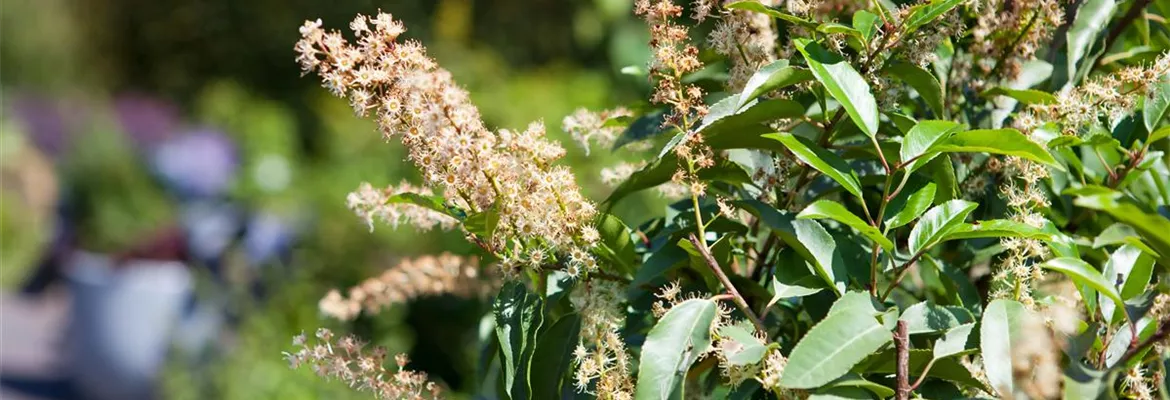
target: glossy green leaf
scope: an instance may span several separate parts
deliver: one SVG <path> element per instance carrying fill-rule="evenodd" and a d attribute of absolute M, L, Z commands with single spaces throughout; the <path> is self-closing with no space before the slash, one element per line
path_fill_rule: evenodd
<path fill-rule="evenodd" d="M 1166 114 L 1167 109 L 1170 108 L 1170 72 L 1162 76 L 1157 84 L 1153 88 L 1152 96 L 1146 98 L 1143 110 L 1143 122 L 1148 132 L 1154 132 L 1158 124 Z M 1151 142 L 1155 140 L 1151 134 Z"/>
<path fill-rule="evenodd" d="M 909 14 L 904 23 L 904 30 L 908 33 L 913 32 L 920 27 L 935 21 L 936 19 L 952 9 L 962 3 L 962 0 L 934 0 L 928 3 L 921 4 L 911 7 Z"/>
<path fill-rule="evenodd" d="M 751 11 L 765 14 L 794 24 L 803 26 L 807 28 L 813 29 L 817 28 L 817 24 L 809 20 L 771 8 L 755 0 L 744 0 L 730 3 L 723 6 L 727 9 L 737 9 Z"/>
<path fill-rule="evenodd" d="M 922 257 L 919 261 L 919 265 L 936 270 L 940 276 L 948 290 L 948 294 L 956 304 L 960 304 L 974 315 L 979 315 L 982 311 L 982 299 L 978 290 L 973 284 L 965 272 L 951 265 L 942 262 L 927 254 Z"/>
<path fill-rule="evenodd" d="M 912 87 L 915 90 L 930 109 L 936 118 L 943 118 L 945 114 L 942 98 L 943 95 L 941 85 L 938 79 L 928 71 L 916 65 L 901 61 L 892 61 L 882 70 Z"/>
<path fill-rule="evenodd" d="M 980 335 L 980 348 L 983 360 L 986 378 L 993 388 L 1003 397 L 1011 397 L 1015 389 L 1012 364 L 1013 348 L 1015 341 L 1021 334 L 1023 318 L 1030 317 L 1024 305 L 1012 300 L 998 299 L 992 301 L 985 310 L 981 324 Z"/>
<path fill-rule="evenodd" d="M 854 365 L 892 340 L 892 335 L 870 315 L 860 311 L 851 309 L 829 315 L 809 331 L 797 344 L 789 357 L 785 372 L 780 381 L 780 386 L 797 389 L 806 389 L 818 387 L 846 374 Z"/>
<path fill-rule="evenodd" d="M 493 207 L 481 212 L 469 215 L 464 221 L 463 226 L 469 232 L 484 238 L 491 238 L 499 222 L 500 216 L 497 209 Z"/>
<path fill-rule="evenodd" d="M 1166 126 L 1158 129 L 1155 131 L 1151 132 L 1148 138 L 1148 142 L 1151 143 L 1155 142 L 1170 136 L 1170 126 Z"/>
<path fill-rule="evenodd" d="M 577 314 L 571 314 L 560 318 L 547 331 L 540 335 L 532 361 L 532 365 L 528 381 L 532 399 L 551 399 L 559 397 L 568 371 L 573 361 L 573 352 L 578 344 L 578 338 L 581 327 L 581 317 Z"/>
<path fill-rule="evenodd" d="M 881 398 L 888 398 L 893 396 L 896 392 L 891 388 L 865 379 L 859 375 L 854 373 L 849 373 L 835 380 L 824 386 L 826 389 L 845 388 L 854 388 L 863 389 Z M 867 399 L 872 398 L 867 396 L 862 398 Z"/>
<path fill-rule="evenodd" d="M 902 163 L 907 163 L 907 171 L 912 172 L 929 162 L 938 152 L 933 150 L 936 145 L 945 141 L 962 129 L 962 124 L 948 121 L 926 120 L 918 123 L 905 134 L 900 152 L 900 159 Z"/>
<path fill-rule="evenodd" d="M 1149 246 L 1159 253 L 1159 264 L 1167 263 L 1167 259 L 1170 255 L 1170 235 L 1166 235 L 1170 230 L 1170 220 L 1159 215 L 1146 212 L 1136 205 L 1126 200 L 1119 193 L 1112 192 L 1108 193 L 1078 197 L 1073 203 L 1078 206 L 1106 212 L 1119 222 L 1124 223 L 1132 227 L 1139 233 Z"/>
<path fill-rule="evenodd" d="M 812 73 L 806 69 L 794 66 L 790 66 L 788 60 L 779 60 L 759 68 L 748 80 L 738 97 L 737 110 L 741 110 L 752 101 L 769 92 L 813 79 Z"/>
<path fill-rule="evenodd" d="M 827 315 L 832 315 L 839 312 L 850 311 L 859 311 L 871 316 L 875 316 L 881 314 L 881 305 L 870 293 L 861 291 L 849 291 L 843 295 L 833 303 Z"/>
<path fill-rule="evenodd" d="M 867 400 L 873 398 L 869 391 L 855 387 L 838 387 L 836 388 L 825 388 L 808 395 L 807 400 Z"/>
<path fill-rule="evenodd" d="M 386 200 L 386 204 L 411 204 L 419 206 L 456 218 L 461 218 L 464 216 L 461 211 L 453 207 L 447 206 L 444 199 L 439 196 L 426 196 L 413 193 L 401 193 L 390 197 Z"/>
<path fill-rule="evenodd" d="M 734 203 L 739 207 L 755 215 L 801 257 L 811 263 L 817 275 L 838 295 L 842 294 L 848 278 L 843 261 L 838 253 L 836 241 L 818 222 L 807 220 L 799 220 L 786 211 L 780 211 L 765 203 L 755 200 L 748 200 Z"/>
<path fill-rule="evenodd" d="M 961 324 L 956 317 L 944 307 L 925 301 L 913 305 L 907 308 L 898 319 L 906 322 L 908 333 L 910 334 L 935 333 L 945 331 Z"/>
<path fill-rule="evenodd" d="M 752 334 L 754 330 L 750 324 L 725 325 L 718 330 L 720 338 L 717 350 L 721 353 L 729 365 L 740 366 L 754 365 L 762 360 L 768 348 L 764 342 Z"/>
<path fill-rule="evenodd" d="M 813 74 L 831 96 L 838 101 L 858 127 L 868 136 L 874 137 L 878 131 L 879 119 L 877 103 L 867 82 L 848 62 L 840 56 L 825 49 L 818 44 L 807 39 L 797 39 L 793 42 L 805 58 Z"/>
<path fill-rule="evenodd" d="M 796 156 L 801 161 L 841 184 L 844 189 L 858 198 L 862 198 L 860 182 L 855 173 L 844 160 L 837 155 L 826 150 L 806 139 L 789 133 L 782 132 L 764 135 L 766 137 L 778 140 Z"/>
<path fill-rule="evenodd" d="M 910 233 L 909 244 L 909 251 L 914 254 L 921 252 L 940 241 L 953 229 L 961 224 L 972 211 L 976 208 L 979 204 L 963 200 L 951 200 L 927 211 L 919 220 Z"/>
<path fill-rule="evenodd" d="M 974 323 L 968 323 L 953 327 L 946 331 L 942 337 L 935 341 L 933 349 L 933 358 L 940 359 L 961 353 L 966 350 L 966 344 L 971 333 L 975 325 Z"/>
<path fill-rule="evenodd" d="M 811 295 L 819 292 L 823 290 L 823 288 L 812 288 L 803 286 L 791 285 L 787 285 L 779 281 L 776 276 L 773 276 L 772 281 L 772 286 L 773 296 L 766 307 L 769 308 L 778 301 L 782 299 L 794 297 L 802 297 Z"/>
<path fill-rule="evenodd" d="M 647 166 L 631 175 L 627 180 L 623 182 L 610 194 L 605 203 L 612 205 L 624 198 L 639 191 L 655 187 L 669 181 L 672 175 L 678 168 L 678 160 L 672 153 L 667 156 Z M 701 169 L 698 174 L 700 179 L 707 180 L 715 180 L 733 183 L 746 183 L 751 182 L 750 176 L 739 166 L 726 160 L 720 160 L 714 167 Z"/>
<path fill-rule="evenodd" d="M 1129 300 L 1144 292 L 1153 275 L 1154 259 L 1138 247 L 1130 245 L 1123 245 L 1111 254 L 1102 271 L 1102 277 L 1110 281 L 1121 283 L 1120 297 L 1124 300 Z M 1098 303 L 1102 313 L 1109 322 L 1116 322 L 1124 315 L 1122 310 L 1118 308 L 1118 304 L 1101 294 Z"/>
<path fill-rule="evenodd" d="M 1071 83 L 1077 75 L 1077 65 L 1089 52 L 1096 38 L 1106 27 L 1116 7 L 1116 0 L 1085 0 L 1078 8 L 1073 22 L 1066 33 L 1067 53 L 1067 74 Z"/>
<path fill-rule="evenodd" d="M 826 200 L 820 200 L 808 206 L 797 215 L 797 219 L 831 219 L 839 222 L 856 230 L 866 237 L 878 244 L 887 251 L 893 251 L 894 245 L 892 241 L 885 237 L 879 229 L 870 225 L 859 217 L 847 210 L 844 206 L 837 202 Z"/>
<path fill-rule="evenodd" d="M 853 14 L 852 21 L 853 28 L 860 32 L 863 38 L 867 41 L 872 39 L 880 27 L 881 21 L 879 16 L 866 10 L 858 10 Z"/>
<path fill-rule="evenodd" d="M 1067 276 L 1079 285 L 1088 286 L 1109 298 L 1119 304 L 1124 302 L 1116 288 L 1111 282 L 1103 277 L 1101 273 L 1085 262 L 1079 259 L 1070 257 L 1061 257 L 1048 260 L 1040 265 L 1042 268 L 1059 272 Z"/>
<path fill-rule="evenodd" d="M 1052 236 L 1040 228 L 1036 228 L 1030 225 L 1010 220 L 997 219 L 991 220 L 977 221 L 973 224 L 961 224 L 949 232 L 942 241 L 979 238 L 996 238 L 1011 237 L 1044 240 L 1050 240 Z"/>
<path fill-rule="evenodd" d="M 691 299 L 673 306 L 650 331 L 642 348 L 635 394 L 636 400 L 652 400 L 681 399 L 686 372 L 693 363 L 711 347 L 710 327 L 716 315 L 716 303 L 706 299 Z"/>
<path fill-rule="evenodd" d="M 666 272 L 676 267 L 681 265 L 689 259 L 688 253 L 683 249 L 673 243 L 666 243 L 663 247 L 652 253 L 638 269 L 630 286 L 637 287 L 651 283 L 656 278 L 662 277 Z"/>
<path fill-rule="evenodd" d="M 1028 105 L 1037 104 L 1055 104 L 1058 100 L 1053 94 L 1039 90 L 1029 89 L 1014 89 L 1003 87 L 996 87 L 982 93 L 982 96 L 988 97 L 995 96 L 1006 96 L 1016 100 L 1021 103 Z"/>
<path fill-rule="evenodd" d="M 635 247 L 631 235 L 630 229 L 617 217 L 607 213 L 602 213 L 596 227 L 601 237 L 599 249 L 602 257 L 620 267 L 626 272 L 634 272 L 636 259 Z"/>
<path fill-rule="evenodd" d="M 543 323 L 544 313 L 544 304 L 538 295 L 530 292 L 521 282 L 508 282 L 500 291 L 493 305 L 493 311 L 496 322 L 495 330 L 502 355 L 501 361 L 505 379 L 505 386 L 512 399 L 528 398 L 528 379 L 531 361 L 537 344 L 537 335 Z"/>
<path fill-rule="evenodd" d="M 935 198 L 936 185 L 933 183 L 927 183 L 912 193 L 904 192 L 890 202 L 887 209 L 888 216 L 885 221 L 885 230 L 891 230 L 903 226 L 913 221 L 921 216 L 932 204 Z"/>
<path fill-rule="evenodd" d="M 940 152 L 965 152 L 999 154 L 1018 157 L 1044 164 L 1063 170 L 1063 166 L 1058 163 L 1046 149 L 1015 129 L 1006 128 L 1004 129 L 982 130 L 973 130 L 957 133 L 942 142 L 935 145 L 934 150 Z"/>
<path fill-rule="evenodd" d="M 987 388 L 953 357 L 936 359 L 927 376 L 945 380 L 983 390 L 990 391 L 991 389 Z M 896 357 L 894 349 L 888 347 L 872 358 L 872 362 L 865 366 L 865 373 L 893 375 L 896 371 Z M 934 359 L 932 349 L 910 349 L 909 354 L 909 369 L 914 374 L 924 370 L 926 365 Z"/>

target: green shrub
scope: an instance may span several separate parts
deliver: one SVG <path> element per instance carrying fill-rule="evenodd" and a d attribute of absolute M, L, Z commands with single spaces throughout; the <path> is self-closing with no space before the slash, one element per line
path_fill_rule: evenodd
<path fill-rule="evenodd" d="M 640 154 L 645 160 L 604 171 L 614 190 L 599 204 L 583 196 L 570 170 L 556 163 L 567 151 L 546 137 L 541 122 L 519 130 L 486 128 L 467 93 L 413 41 L 398 40 L 405 28 L 388 14 L 354 19 L 352 42 L 312 21 L 302 26 L 297 61 L 362 115 L 376 120 L 384 137 L 400 141 L 423 182 L 380 187 L 364 184 L 347 198 L 350 207 L 369 223 L 411 224 L 423 229 L 461 228 L 477 249 L 476 257 L 445 256 L 408 261 L 345 292 L 334 292 L 320 301 L 321 311 L 344 320 L 426 294 L 495 295 L 493 311 L 481 324 L 480 395 L 540 399 L 578 396 L 620 399 L 713 398 L 969 398 L 1151 398 L 1165 386 L 1170 310 L 1165 282 L 1170 246 L 1166 110 L 1170 100 L 1170 31 L 1158 23 L 1170 9 L 1164 2 L 1091 0 L 1076 4 L 1066 22 L 1065 5 L 1053 0 L 936 0 L 920 3 L 824 1 L 696 3 L 688 10 L 666 0 L 638 0 L 634 11 L 650 25 L 652 62 L 622 72 L 644 75 L 656 85 L 649 106 L 636 104 L 595 114 L 575 112 L 563 126 L 587 150 Z M 289 361 L 387 398 L 439 397 L 439 385 L 408 369 L 404 358 L 387 371 L 385 350 L 365 350 L 356 338 L 321 330 L 312 344 L 300 337 Z M 610 213 L 627 195 L 652 188 L 678 200 L 661 213 L 623 221 Z"/>

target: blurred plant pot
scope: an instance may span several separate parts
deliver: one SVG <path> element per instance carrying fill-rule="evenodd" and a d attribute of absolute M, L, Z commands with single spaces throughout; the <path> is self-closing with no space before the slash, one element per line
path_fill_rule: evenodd
<path fill-rule="evenodd" d="M 133 260 L 116 264 L 107 256 L 93 253 L 77 252 L 66 271 L 72 295 L 72 317 L 66 335 L 66 357 L 74 384 L 84 398 L 102 400 L 122 399 L 131 400 L 154 398 L 156 381 L 164 364 L 173 328 L 191 295 L 192 279 L 188 267 L 179 261 Z"/>

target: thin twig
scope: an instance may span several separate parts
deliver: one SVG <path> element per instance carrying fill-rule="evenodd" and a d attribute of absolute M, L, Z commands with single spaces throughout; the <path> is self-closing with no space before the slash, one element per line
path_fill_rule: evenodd
<path fill-rule="evenodd" d="M 911 389 L 909 382 L 909 347 L 908 328 L 905 321 L 899 320 L 896 325 L 894 339 L 896 354 L 896 389 L 895 400 L 909 400 Z"/>
<path fill-rule="evenodd" d="M 1153 335 L 1135 347 L 1127 351 L 1123 356 L 1115 365 L 1123 366 L 1144 350 L 1153 345 L 1166 339 L 1170 334 L 1170 318 L 1166 318 L 1161 321 L 1158 329 Z"/>
<path fill-rule="evenodd" d="M 689 240 L 700 253 L 703 258 L 733 297 L 734 302 L 749 319 L 758 331 L 766 335 L 767 333 L 761 320 L 756 315 L 743 297 L 736 288 L 711 254 L 704 243 L 693 233 L 688 236 Z"/>

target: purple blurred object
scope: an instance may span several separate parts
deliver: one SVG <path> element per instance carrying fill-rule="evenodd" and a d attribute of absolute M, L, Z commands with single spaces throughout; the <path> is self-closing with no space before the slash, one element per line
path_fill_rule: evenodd
<path fill-rule="evenodd" d="M 79 127 L 83 124 L 86 117 L 85 108 L 77 104 L 72 104 L 41 95 L 29 94 L 11 96 L 10 107 L 11 111 L 17 121 L 21 123 L 27 134 L 40 150 L 51 157 L 56 158 L 60 156 L 70 148 L 70 136 L 76 135 Z"/>
<path fill-rule="evenodd" d="M 145 148 L 151 148 L 174 134 L 180 125 L 179 111 L 174 105 L 159 99 L 140 94 L 124 94 L 117 97 L 114 106 L 118 119 L 126 135 L 135 143 Z"/>
<path fill-rule="evenodd" d="M 283 256 L 289 249 L 295 233 L 295 227 L 286 219 L 273 214 L 262 212 L 250 218 L 247 224 L 246 231 L 243 241 L 248 260 L 253 266 Z"/>
<path fill-rule="evenodd" d="M 216 197 L 223 194 L 229 187 L 239 166 L 239 162 L 234 145 L 227 136 L 217 131 L 208 129 L 201 129 L 184 133 L 168 139 L 154 148 L 151 157 L 151 162 L 156 173 L 164 183 L 179 197 L 186 200 Z"/>

